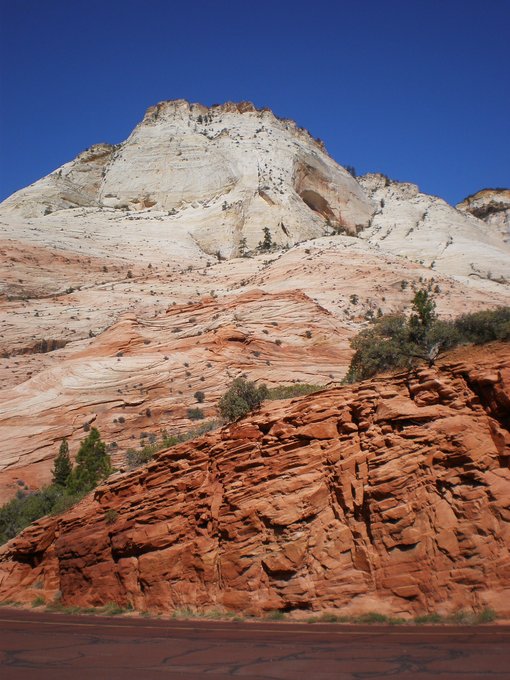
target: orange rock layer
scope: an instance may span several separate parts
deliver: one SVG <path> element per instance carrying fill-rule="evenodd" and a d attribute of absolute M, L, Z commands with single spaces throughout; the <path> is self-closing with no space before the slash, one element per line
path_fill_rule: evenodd
<path fill-rule="evenodd" d="M 339 610 L 353 614 L 369 610 L 406 616 L 426 612 L 448 613 L 463 608 L 491 606 L 501 615 L 510 615 L 510 346 L 492 346 L 466 356 L 454 356 L 440 366 L 380 378 L 286 402 L 275 402 L 242 422 L 158 454 L 150 464 L 128 474 L 117 474 L 72 510 L 60 516 L 41 520 L 5 546 L 0 553 L 0 598 L 29 601 L 39 596 L 81 606 L 100 605 L 111 601 L 141 609 L 169 611 L 185 605 L 202 609 L 219 606 L 255 614 L 270 610 Z"/>

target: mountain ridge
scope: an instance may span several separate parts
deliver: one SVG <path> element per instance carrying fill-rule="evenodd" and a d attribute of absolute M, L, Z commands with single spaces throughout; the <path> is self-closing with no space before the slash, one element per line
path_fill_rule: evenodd
<path fill-rule="evenodd" d="M 414 290 L 424 285 L 434 289 L 440 317 L 509 303 L 510 247 L 479 218 L 459 212 L 440 199 L 420 193 L 417 185 L 395 182 L 377 173 L 356 179 L 329 157 L 308 132 L 248 103 L 207 108 L 180 100 L 153 106 L 122 145 L 94 145 L 64 167 L 0 204 L 0 385 L 0 425 L 5 443 L 0 458 L 0 499 L 15 495 L 20 480 L 33 489 L 46 482 L 62 436 L 75 445 L 86 425 L 94 422 L 109 441 L 116 443 L 119 463 L 133 439 L 148 431 L 189 429 L 187 414 L 197 390 L 206 390 L 206 415 L 214 417 L 216 401 L 231 380 L 243 372 L 253 379 L 285 384 L 297 381 L 325 384 L 342 380 L 352 355 L 348 341 L 378 313 L 399 313 L 409 305 Z M 219 319 L 229 330 L 224 336 L 218 331 Z M 118 425 L 119 414 L 128 424 Z"/>
<path fill-rule="evenodd" d="M 420 193 L 416 185 L 393 181 L 374 172 L 356 179 L 328 155 L 322 143 L 291 120 L 278 118 L 268 108 L 258 109 L 250 102 L 232 103 L 208 107 L 183 100 L 169 100 L 148 108 L 143 118 L 124 142 L 116 145 L 96 144 L 46 177 L 12 195 L 0 205 L 0 214 L 8 218 L 36 218 L 45 229 L 53 230 L 54 219 L 69 220 L 62 210 L 86 209 L 89 222 L 100 225 L 121 218 L 142 220 L 149 229 L 156 219 L 161 222 L 161 238 L 169 238 L 185 251 L 197 247 L 206 255 L 232 258 L 256 249 L 262 241 L 264 229 L 269 229 L 274 246 L 290 247 L 301 241 L 341 232 L 359 236 L 389 252 L 423 262 L 441 272 L 465 278 L 510 281 L 509 248 L 499 229 L 487 230 L 485 223 L 448 205 L 444 200 Z"/>

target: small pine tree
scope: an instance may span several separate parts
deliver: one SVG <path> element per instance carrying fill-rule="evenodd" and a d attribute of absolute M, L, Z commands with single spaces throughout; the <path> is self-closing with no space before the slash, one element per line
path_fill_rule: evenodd
<path fill-rule="evenodd" d="M 270 251 L 273 247 L 273 242 L 270 230 L 268 227 L 264 227 L 263 230 L 264 236 L 263 241 L 259 243 L 259 250 L 265 252 Z"/>
<path fill-rule="evenodd" d="M 58 455 L 55 459 L 52 474 L 52 478 L 53 484 L 62 487 L 66 486 L 72 473 L 72 464 L 70 459 L 68 441 L 64 438 L 61 442 Z"/>
<path fill-rule="evenodd" d="M 436 304 L 431 293 L 424 288 L 416 292 L 412 301 L 413 313 L 410 318 L 411 327 L 420 328 L 425 331 L 429 329 L 431 325 L 437 318 L 436 311 Z"/>
<path fill-rule="evenodd" d="M 247 241 L 246 237 L 242 237 L 240 240 L 239 247 L 239 253 L 241 257 L 245 257 L 247 253 Z"/>
<path fill-rule="evenodd" d="M 106 444 L 101 440 L 99 431 L 94 427 L 90 429 L 90 433 L 81 443 L 76 459 L 76 466 L 69 480 L 68 485 L 73 493 L 83 492 L 87 492 L 94 488 L 100 480 L 105 478 L 110 474 L 112 469 L 110 458 L 106 452 Z"/>

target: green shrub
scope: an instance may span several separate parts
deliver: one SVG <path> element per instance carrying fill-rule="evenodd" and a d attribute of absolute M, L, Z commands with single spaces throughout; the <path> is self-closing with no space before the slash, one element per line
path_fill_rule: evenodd
<path fill-rule="evenodd" d="M 415 617 L 413 621 L 417 624 L 435 624 L 443 622 L 443 617 L 436 613 L 430 613 L 432 614 L 427 614 Z"/>
<path fill-rule="evenodd" d="M 130 468 L 136 468 L 149 462 L 157 452 L 162 450 L 196 438 L 208 432 L 217 428 L 220 423 L 216 420 L 212 419 L 201 423 L 193 428 L 183 433 L 173 435 L 169 434 L 165 431 L 162 431 L 160 441 L 155 441 L 138 449 L 129 449 L 126 454 L 127 463 Z"/>
<path fill-rule="evenodd" d="M 497 618 L 495 611 L 490 608 L 486 608 L 477 611 L 465 610 L 458 610 L 451 614 L 445 616 L 435 613 L 414 617 L 414 623 L 419 624 L 428 624 L 451 623 L 463 625 L 475 625 L 494 622 Z"/>
<path fill-rule="evenodd" d="M 410 361 L 411 344 L 408 338 L 407 320 L 402 316 L 384 316 L 376 320 L 367 328 L 363 330 L 351 340 L 351 347 L 355 350 L 346 377 L 346 382 L 353 382 L 371 377 L 377 373 L 396 368 L 408 366 Z"/>
<path fill-rule="evenodd" d="M 413 301 L 413 313 L 408 317 L 401 315 L 384 315 L 372 320 L 371 325 L 363 330 L 350 341 L 354 353 L 344 382 L 352 382 L 369 378 L 378 373 L 397 368 L 409 368 L 424 360 L 431 366 L 443 352 L 464 343 L 482 343 L 494 340 L 510 341 L 510 307 L 501 307 L 497 309 L 463 315 L 453 322 L 438 320 L 435 311 L 435 302 L 429 290 L 421 289 L 416 292 Z"/>
<path fill-rule="evenodd" d="M 98 481 L 108 475 L 112 471 L 109 457 L 106 453 L 106 445 L 101 440 L 97 428 L 92 428 L 89 435 L 81 443 L 76 460 L 77 464 L 74 469 L 68 467 L 67 462 L 69 455 L 67 443 L 64 439 L 54 463 L 53 474 L 54 483 L 35 492 L 29 493 L 20 498 L 17 497 L 0 507 L 0 544 L 8 541 L 33 522 L 46 515 L 63 512 L 75 504 L 97 485 Z"/>
<path fill-rule="evenodd" d="M 109 509 L 105 512 L 104 517 L 106 524 L 110 525 L 115 523 L 117 521 L 118 517 L 118 512 L 113 509 Z"/>
<path fill-rule="evenodd" d="M 153 444 L 148 444 L 142 447 L 138 450 L 132 449 L 128 449 L 126 453 L 127 464 L 131 468 L 135 468 L 147 463 L 153 456 L 156 452 L 162 448 L 162 446 L 155 443 Z"/>
<path fill-rule="evenodd" d="M 51 513 L 59 498 L 65 494 L 65 490 L 55 485 L 51 485 L 33 493 L 28 494 L 22 498 L 15 498 L 3 505 L 0 509 L 0 543 L 4 543 L 15 536 L 30 524 L 43 516 Z"/>
<path fill-rule="evenodd" d="M 510 307 L 499 307 L 494 310 L 487 310 L 469 314 L 465 314 L 456 319 L 454 323 L 455 327 L 463 341 L 478 344 L 482 344 L 496 340 L 505 341 L 510 341 Z"/>
<path fill-rule="evenodd" d="M 495 611 L 490 608 L 484 608 L 484 609 L 476 613 L 476 623 L 489 623 L 494 621 L 497 619 L 497 615 Z"/>
<path fill-rule="evenodd" d="M 290 385 L 281 385 L 274 387 L 268 389 L 266 399 L 271 400 L 287 399 L 307 395 L 324 389 L 324 386 L 301 383 L 297 383 Z"/>
<path fill-rule="evenodd" d="M 205 415 L 202 409 L 198 408 L 189 408 L 187 412 L 187 415 L 190 420 L 201 420 L 205 418 Z"/>
<path fill-rule="evenodd" d="M 243 417 L 256 408 L 260 407 L 260 405 L 267 396 L 268 391 L 265 385 L 258 386 L 253 382 L 248 381 L 241 377 L 235 379 L 229 388 L 219 401 L 218 406 L 221 415 L 226 421 L 233 422 Z"/>
<path fill-rule="evenodd" d="M 385 623 L 387 620 L 387 616 L 383 614 L 376 612 L 368 612 L 359 616 L 355 619 L 360 623 Z"/>
<path fill-rule="evenodd" d="M 110 602 L 104 606 L 102 610 L 104 614 L 110 616 L 114 616 L 122 614 L 127 611 L 131 611 L 131 608 L 125 608 L 121 606 L 114 602 Z"/>
<path fill-rule="evenodd" d="M 339 620 L 338 619 L 337 615 L 327 612 L 323 612 L 320 616 L 318 620 L 325 623 L 335 623 Z"/>

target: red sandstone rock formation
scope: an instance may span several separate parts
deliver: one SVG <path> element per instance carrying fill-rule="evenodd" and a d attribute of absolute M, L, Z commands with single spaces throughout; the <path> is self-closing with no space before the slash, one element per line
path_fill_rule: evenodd
<path fill-rule="evenodd" d="M 245 372 L 249 379 L 273 385 L 300 382 L 324 385 L 342 380 L 350 359 L 349 339 L 366 324 L 369 314 L 398 312 L 410 305 L 414 287 L 434 284 L 441 319 L 469 311 L 509 303 L 503 285 L 499 293 L 473 289 L 400 258 L 368 253 L 359 239 L 337 237 L 309 242 L 283 253 L 219 262 L 211 266 L 167 274 L 160 264 L 145 269 L 133 267 L 134 278 L 115 281 L 127 268 L 96 260 L 39 249 L 4 248 L 7 267 L 2 270 L 2 246 L 0 242 L 0 276 L 12 281 L 18 276 L 31 287 L 38 285 L 45 296 L 34 300 L 13 300 L 0 307 L 0 467 L 0 504 L 15 496 L 20 481 L 34 490 L 51 481 L 51 468 L 62 438 L 68 438 L 72 455 L 76 454 L 85 423 L 94 423 L 107 443 L 115 443 L 114 463 L 122 467 L 127 449 L 136 445 L 142 433 L 183 432 L 193 426 L 186 412 L 195 405 L 194 393 L 199 389 L 207 395 L 203 407 L 207 418 L 215 417 L 217 401 L 233 378 Z M 72 293 L 52 296 L 48 283 L 63 291 L 69 286 L 83 285 Z M 84 285 L 93 269 L 97 284 Z M 106 284 L 103 277 L 111 277 L 112 283 Z"/>
<path fill-rule="evenodd" d="M 247 419 L 203 438 L 159 453 L 150 464 L 130 473 L 116 475 L 69 512 L 37 522 L 8 544 L 0 552 L 0 598 L 30 601 L 41 594 L 51 601 L 60 591 L 64 604 L 98 605 L 113 601 L 138 608 L 167 611 L 186 605 L 205 609 L 214 606 L 254 613 L 270 610 L 340 610 L 350 613 L 372 610 L 406 616 L 425 611 L 451 612 L 459 608 L 490 606 L 502 615 L 510 615 L 510 347 L 496 346 L 453 355 L 439 367 L 384 377 L 290 401 L 272 403 Z"/>

